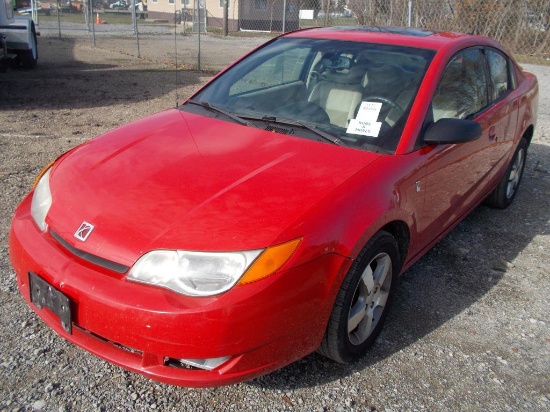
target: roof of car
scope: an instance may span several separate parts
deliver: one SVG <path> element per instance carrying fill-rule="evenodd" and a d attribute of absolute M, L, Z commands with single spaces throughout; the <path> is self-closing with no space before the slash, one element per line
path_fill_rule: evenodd
<path fill-rule="evenodd" d="M 400 27 L 374 26 L 343 26 L 341 27 L 336 27 L 316 28 L 301 30 L 287 34 L 286 36 L 295 37 L 301 37 L 325 39 L 334 39 L 365 42 L 404 45 L 438 50 L 450 44 L 462 43 L 466 42 L 470 43 L 474 40 L 480 44 L 488 44 L 493 42 L 482 36 L 452 32 L 438 31 L 418 28 Z"/>

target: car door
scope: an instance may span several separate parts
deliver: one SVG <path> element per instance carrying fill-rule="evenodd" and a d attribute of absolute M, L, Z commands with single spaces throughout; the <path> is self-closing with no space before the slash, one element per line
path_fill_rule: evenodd
<path fill-rule="evenodd" d="M 513 76 L 512 65 L 508 57 L 496 49 L 486 48 L 484 54 L 488 64 L 490 79 L 489 99 L 491 105 L 490 110 L 494 110 L 495 121 L 494 130 L 495 141 L 498 145 L 499 153 L 501 157 L 501 166 L 504 167 L 507 163 L 507 155 L 511 150 L 517 130 L 518 122 L 519 96 L 513 92 L 515 85 L 515 77 Z"/>
<path fill-rule="evenodd" d="M 497 142 L 495 125 L 498 123 L 499 115 L 495 110 L 489 110 L 489 82 L 488 70 L 482 48 L 472 47 L 463 50 L 450 59 L 441 77 L 432 99 L 431 108 L 425 121 L 426 127 L 442 118 L 457 118 L 472 119 L 481 125 L 482 135 L 478 140 L 457 144 L 442 144 L 424 147 L 426 169 L 425 192 L 425 202 L 419 229 L 421 238 L 428 242 L 452 225 L 479 202 L 486 193 L 495 175 L 494 168 L 502 154 Z"/>

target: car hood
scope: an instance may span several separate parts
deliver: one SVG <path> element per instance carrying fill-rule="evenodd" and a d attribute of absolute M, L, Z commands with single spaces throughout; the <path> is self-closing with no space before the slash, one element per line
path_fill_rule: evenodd
<path fill-rule="evenodd" d="M 111 131 L 75 149 L 56 163 L 49 178 L 53 202 L 47 217 L 48 226 L 71 245 L 86 252 L 129 266 L 143 254 L 153 249 L 173 249 L 207 251 L 263 249 L 284 236 L 283 232 L 336 187 L 381 155 L 280 134 L 188 113 L 174 109 L 141 120 Z M 84 221 L 95 227 L 85 241 L 78 240 L 74 234 Z"/>

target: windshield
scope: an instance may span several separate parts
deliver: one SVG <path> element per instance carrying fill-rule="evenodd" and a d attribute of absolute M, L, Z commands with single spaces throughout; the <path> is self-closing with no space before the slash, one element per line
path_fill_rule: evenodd
<path fill-rule="evenodd" d="M 263 127 L 300 136 L 309 137 L 312 131 L 317 134 L 316 139 L 361 149 L 388 152 L 395 150 L 417 90 L 429 63 L 434 55 L 433 51 L 408 47 L 323 39 L 280 38 L 257 51 L 232 67 L 195 96 L 181 109 L 218 117 L 224 113 L 223 120 L 234 121 L 250 126 Z M 278 128 L 277 123 L 288 126 Z"/>

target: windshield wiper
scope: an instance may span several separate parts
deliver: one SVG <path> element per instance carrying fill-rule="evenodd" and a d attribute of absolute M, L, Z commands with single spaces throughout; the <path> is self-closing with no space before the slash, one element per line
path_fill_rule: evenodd
<path fill-rule="evenodd" d="M 324 140 L 336 145 L 343 146 L 347 146 L 341 139 L 336 136 L 321 129 L 316 126 L 297 120 L 282 118 L 278 118 L 271 116 L 265 116 L 260 119 L 266 122 L 279 123 L 298 126 L 308 130 Z"/>
<path fill-rule="evenodd" d="M 228 111 L 218 107 L 214 106 L 207 102 L 192 100 L 188 100 L 187 103 L 188 103 L 200 106 L 210 111 L 222 114 L 230 118 L 240 124 L 245 125 L 250 127 L 254 127 L 254 125 L 248 121 Z"/>
<path fill-rule="evenodd" d="M 252 127 L 257 127 L 246 119 L 262 121 L 266 123 L 277 123 L 297 126 L 308 130 L 324 140 L 336 145 L 343 146 L 347 146 L 340 138 L 322 130 L 316 126 L 297 120 L 282 118 L 277 118 L 273 116 L 265 116 L 243 115 L 239 116 L 231 112 L 206 102 L 193 100 L 188 100 L 187 103 L 197 105 L 214 112 L 220 113 L 234 120 L 240 124 Z"/>

